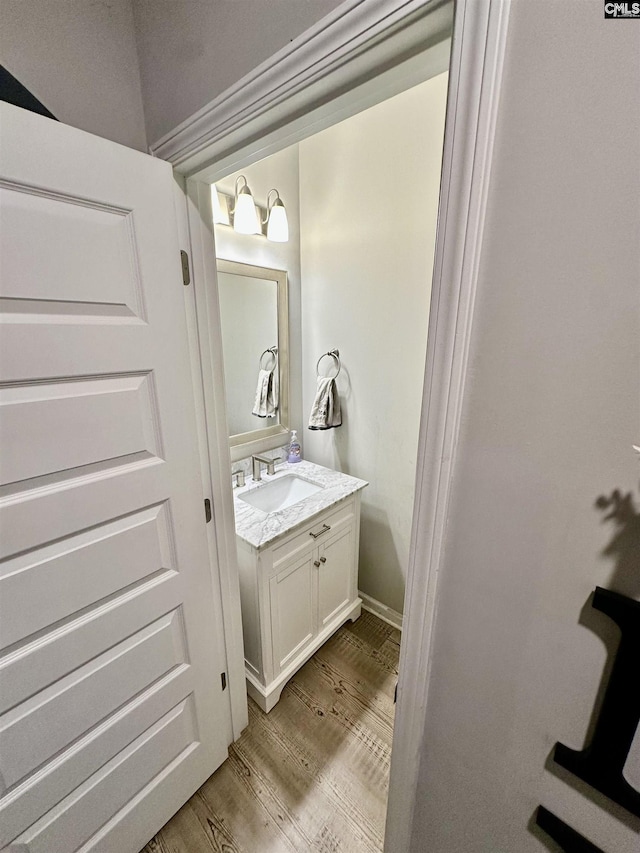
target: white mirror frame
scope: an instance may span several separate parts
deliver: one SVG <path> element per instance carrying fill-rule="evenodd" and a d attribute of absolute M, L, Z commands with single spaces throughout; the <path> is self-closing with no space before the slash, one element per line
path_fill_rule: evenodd
<path fill-rule="evenodd" d="M 279 423 L 249 431 L 229 436 L 229 442 L 231 461 L 235 461 L 261 451 L 272 449 L 283 444 L 283 440 L 289 433 L 289 319 L 288 296 L 288 277 L 286 271 L 218 258 L 216 263 L 218 272 L 274 281 L 277 285 L 278 366 L 279 374 Z"/>

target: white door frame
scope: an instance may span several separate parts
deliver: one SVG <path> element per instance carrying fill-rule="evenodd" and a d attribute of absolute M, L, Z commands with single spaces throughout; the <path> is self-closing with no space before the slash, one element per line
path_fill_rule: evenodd
<path fill-rule="evenodd" d="M 185 184 L 186 196 L 186 217 L 190 246 L 192 290 L 188 314 L 192 364 L 198 366 L 194 382 L 201 387 L 196 395 L 199 425 L 207 446 L 201 448 L 205 489 L 211 488 L 213 533 L 209 547 L 216 552 L 222 603 L 232 731 L 234 740 L 238 739 L 242 731 L 248 724 L 248 715 L 238 569 L 228 434 L 221 333 L 210 187 L 201 181 L 187 180 Z"/>
<path fill-rule="evenodd" d="M 451 52 L 442 175 L 417 468 L 413 524 L 407 584 L 397 712 L 392 757 L 385 849 L 393 852 L 409 850 L 425 724 L 439 575 L 461 415 L 505 46 L 510 0 L 457 0 Z M 204 275 L 215 291 L 215 268 L 211 237 L 200 219 L 208 204 L 203 184 L 274 152 L 362 108 L 439 72 L 432 69 L 425 77 L 425 55 L 438 68 L 450 24 L 451 0 L 350 0 L 150 148 L 155 154 L 169 160 L 188 180 L 194 275 Z M 220 515 L 215 524 L 229 551 L 227 563 L 221 560 L 221 571 L 235 572 L 231 486 L 221 481 Z M 221 342 L 205 331 L 207 364 L 202 369 L 213 383 L 220 382 Z M 217 446 L 218 475 L 223 473 L 225 430 L 224 403 L 217 400 L 211 435 Z M 390 58 L 397 64 L 389 70 Z"/>
<path fill-rule="evenodd" d="M 174 196 L 179 242 L 182 249 L 190 253 L 191 286 L 183 288 L 185 303 L 202 480 L 205 495 L 211 496 L 213 515 L 211 524 L 207 525 L 210 565 L 217 569 L 211 573 L 211 581 L 220 597 L 222 612 L 220 616 L 225 651 L 230 717 L 231 741 L 237 740 L 248 723 L 240 601 L 239 578 L 237 567 L 233 502 L 230 491 L 224 486 L 228 474 L 229 452 L 226 429 L 226 406 L 223 394 L 215 394 L 213 388 L 219 388 L 224 376 L 218 353 L 209 351 L 209 337 L 217 338 L 215 330 L 219 328 L 218 302 L 206 287 L 198 288 L 206 282 L 211 272 L 206 266 L 212 262 L 196 229 L 205 227 L 204 222 L 211 221 L 211 217 L 193 216 L 191 199 L 184 203 L 188 184 L 180 175 L 176 175 Z M 200 183 L 190 182 L 196 190 L 204 186 Z M 199 245 L 204 251 L 195 251 Z"/>

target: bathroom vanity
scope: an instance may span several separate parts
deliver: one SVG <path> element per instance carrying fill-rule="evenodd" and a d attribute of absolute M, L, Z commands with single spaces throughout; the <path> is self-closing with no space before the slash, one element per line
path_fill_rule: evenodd
<path fill-rule="evenodd" d="M 357 575 L 361 490 L 367 485 L 365 481 L 305 461 L 295 464 L 281 463 L 273 476 L 263 474 L 263 480 L 234 490 L 247 691 L 266 713 L 277 703 L 285 683 L 344 622 L 358 618 L 362 607 L 357 592 Z"/>

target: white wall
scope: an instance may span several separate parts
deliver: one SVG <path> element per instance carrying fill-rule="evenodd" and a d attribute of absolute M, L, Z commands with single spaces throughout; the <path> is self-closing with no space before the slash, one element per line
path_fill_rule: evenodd
<path fill-rule="evenodd" d="M 300 355 L 301 349 L 300 326 L 301 303 L 300 264 L 299 167 L 297 146 L 292 146 L 217 182 L 218 190 L 233 196 L 236 177 L 241 174 L 246 177 L 256 203 L 265 208 L 268 190 L 274 187 L 278 190 L 286 208 L 289 225 L 289 241 L 285 243 L 270 242 L 263 236 L 238 234 L 226 226 L 215 226 L 216 255 L 220 258 L 287 271 L 288 276 L 289 296 L 290 391 L 289 398 L 290 419 L 293 427 L 299 427 L 301 415 L 301 370 Z M 255 418 L 257 428 L 264 427 L 266 423 Z"/>
<path fill-rule="evenodd" d="M 62 122 L 137 149 L 146 150 L 146 140 L 132 7 L 131 0 L 0 0 L 0 51 L 3 65 Z"/>
<path fill-rule="evenodd" d="M 559 848 L 531 831 L 529 823 L 540 802 L 608 853 L 637 853 L 640 822 L 553 766 L 549 757 L 556 741 L 582 749 L 608 651 L 598 632 L 616 640 L 610 621 L 584 605 L 597 584 L 640 600 L 640 468 L 630 445 L 640 440 L 640 195 L 638 89 L 640 26 L 629 21 L 605 21 L 599 0 L 514 0 L 512 11 L 468 378 L 437 614 L 434 657 L 412 850 L 421 853 L 428 837 L 430 853 L 530 853 Z M 598 498 L 616 489 L 631 495 L 635 509 L 623 525 L 595 506 Z M 627 779 L 640 790 L 640 734 L 627 767 Z"/>
<path fill-rule="evenodd" d="M 134 0 L 148 142 L 153 143 L 205 105 L 340 4 L 340 0 L 212 0 Z"/>
<path fill-rule="evenodd" d="M 303 427 L 301 435 L 304 457 L 368 480 L 371 484 L 363 493 L 359 586 L 364 592 L 396 611 L 402 612 L 409 544 L 421 395 L 423 382 L 447 81 L 442 74 L 300 143 L 301 241 L 302 265 Z M 316 386 L 315 369 L 318 356 L 337 346 L 344 366 L 338 380 L 343 410 L 343 426 L 335 430 L 314 433 L 306 428 Z"/>

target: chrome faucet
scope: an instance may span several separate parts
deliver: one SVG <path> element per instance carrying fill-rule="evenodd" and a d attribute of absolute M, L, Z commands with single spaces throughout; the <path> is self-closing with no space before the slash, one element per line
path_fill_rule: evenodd
<path fill-rule="evenodd" d="M 239 470 L 232 472 L 232 482 L 235 481 L 235 487 L 243 487 L 245 484 L 245 472 L 242 470 Z"/>
<path fill-rule="evenodd" d="M 267 473 L 271 475 L 275 473 L 275 464 L 279 461 L 277 458 L 273 458 L 261 455 L 252 455 L 252 476 L 254 481 L 259 481 L 262 479 L 261 474 L 261 464 L 264 463 L 267 469 Z"/>

